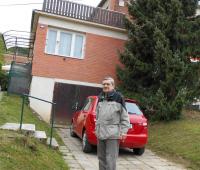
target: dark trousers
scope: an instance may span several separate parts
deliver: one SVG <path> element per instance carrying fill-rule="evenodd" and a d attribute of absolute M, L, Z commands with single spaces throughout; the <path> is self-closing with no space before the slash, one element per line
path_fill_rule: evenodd
<path fill-rule="evenodd" d="M 104 140 L 98 140 L 97 151 L 97 153 L 99 161 L 99 170 L 116 170 L 116 161 L 118 157 L 119 151 L 119 140 L 117 139 L 108 139 Z"/>

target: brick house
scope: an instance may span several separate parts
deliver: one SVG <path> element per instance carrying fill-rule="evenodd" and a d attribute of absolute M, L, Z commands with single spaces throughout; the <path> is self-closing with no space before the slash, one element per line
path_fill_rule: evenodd
<path fill-rule="evenodd" d="M 127 34 L 123 24 L 123 19 L 127 11 L 126 4 L 126 0 L 102 0 L 97 8 L 62 0 L 45 0 L 43 6 L 42 10 L 33 10 L 31 32 L 35 32 L 35 39 L 33 52 L 32 71 L 32 81 L 30 89 L 30 95 L 44 99 L 49 101 L 53 101 L 57 103 L 56 110 L 56 123 L 61 124 L 65 124 L 70 120 L 73 109 L 73 105 L 79 101 L 81 106 L 83 105 L 83 101 L 87 95 L 98 94 L 100 90 L 102 78 L 108 75 L 113 76 L 116 80 L 116 65 L 120 64 L 118 58 L 118 50 L 123 50 L 124 43 L 127 39 Z M 40 114 L 43 119 L 48 122 L 51 116 L 51 105 L 30 98 L 30 105 L 36 112 Z"/>

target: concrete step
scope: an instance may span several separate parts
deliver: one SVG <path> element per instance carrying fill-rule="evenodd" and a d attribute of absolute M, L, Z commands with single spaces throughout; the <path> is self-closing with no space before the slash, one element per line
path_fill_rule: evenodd
<path fill-rule="evenodd" d="M 22 124 L 22 132 L 23 132 L 27 135 L 33 135 L 35 132 L 35 124 Z M 3 125 L 0 127 L 0 129 L 8 130 L 12 130 L 16 131 L 20 130 L 20 124 L 18 123 L 7 123 Z"/>
<path fill-rule="evenodd" d="M 22 131 L 27 135 L 34 135 L 34 134 L 36 130 L 35 124 L 22 124 Z"/>
<path fill-rule="evenodd" d="M 16 131 L 19 130 L 20 125 L 16 123 L 6 123 L 0 127 L 0 129 L 8 130 L 12 130 Z"/>
<path fill-rule="evenodd" d="M 47 138 L 45 131 L 36 131 L 35 124 L 22 124 L 22 133 L 26 135 L 28 135 L 32 137 L 36 137 L 34 138 L 38 139 L 42 142 L 47 143 L 45 144 L 50 145 L 50 138 Z M 20 124 L 18 123 L 5 123 L 4 125 L 0 126 L 0 129 L 9 130 L 17 131 L 20 130 Z M 55 138 L 52 138 L 52 148 L 56 149 L 60 148 L 59 147 L 58 143 Z"/>
<path fill-rule="evenodd" d="M 34 137 L 44 143 L 46 143 L 47 139 L 46 132 L 44 131 L 35 131 L 34 136 Z"/>
<path fill-rule="evenodd" d="M 52 148 L 56 149 L 60 148 L 59 147 L 58 143 L 55 138 L 52 138 Z M 47 145 L 50 145 L 50 138 L 48 138 L 47 141 Z"/>

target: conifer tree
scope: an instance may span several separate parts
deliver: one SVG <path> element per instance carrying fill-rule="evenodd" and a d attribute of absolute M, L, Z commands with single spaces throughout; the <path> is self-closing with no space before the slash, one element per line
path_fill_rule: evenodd
<path fill-rule="evenodd" d="M 139 100 L 145 109 L 147 114 L 152 118 L 160 120 L 174 120 L 180 118 L 183 106 L 192 101 L 200 95 L 200 62 L 192 63 L 191 61 L 191 57 L 198 57 L 200 53 L 200 20 L 198 17 L 194 17 L 197 6 L 198 0 L 130 0 L 129 9 L 129 16 L 126 20 L 126 27 L 128 31 L 128 40 L 125 46 L 124 52 L 120 54 L 120 60 L 124 67 L 118 67 L 117 71 L 119 80 L 122 81 L 121 88 L 133 97 Z"/>
<path fill-rule="evenodd" d="M 5 49 L 2 38 L 2 34 L 0 32 L 0 82 L 1 90 L 5 90 L 7 89 L 8 79 L 8 75 L 2 70 L 2 66 L 4 62 L 4 58 L 3 56 L 5 52 Z"/>

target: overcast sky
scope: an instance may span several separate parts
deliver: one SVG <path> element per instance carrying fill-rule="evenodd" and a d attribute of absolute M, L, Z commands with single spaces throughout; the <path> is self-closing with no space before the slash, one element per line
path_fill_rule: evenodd
<path fill-rule="evenodd" d="M 30 27 L 32 12 L 33 9 L 41 9 L 43 0 L 0 0 L 0 32 L 2 33 L 9 30 L 13 30 L 30 31 Z M 93 6 L 97 6 L 98 4 L 101 0 L 70 0 L 76 2 Z M 26 4 L 29 3 L 40 3 L 42 4 L 23 5 L 16 5 L 19 4 Z M 5 6 L 11 4 L 16 4 L 12 6 Z"/>

